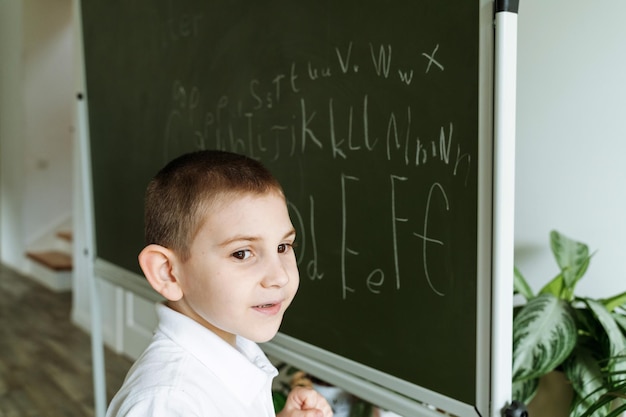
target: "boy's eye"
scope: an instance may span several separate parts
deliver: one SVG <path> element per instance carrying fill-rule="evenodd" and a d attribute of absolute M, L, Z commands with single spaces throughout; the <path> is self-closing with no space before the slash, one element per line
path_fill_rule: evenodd
<path fill-rule="evenodd" d="M 279 245 L 278 246 L 278 253 L 284 253 L 288 252 L 292 245 L 288 244 L 281 244 Z"/>
<path fill-rule="evenodd" d="M 232 256 L 240 260 L 244 260 L 248 259 L 251 255 L 251 251 L 249 250 L 240 250 L 233 253 Z"/>

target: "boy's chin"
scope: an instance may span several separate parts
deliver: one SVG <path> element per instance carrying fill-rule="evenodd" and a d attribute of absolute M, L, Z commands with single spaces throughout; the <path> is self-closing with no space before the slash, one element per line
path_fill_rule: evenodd
<path fill-rule="evenodd" d="M 260 337 L 256 340 L 253 340 L 257 343 L 265 343 L 270 341 L 274 338 L 277 333 L 278 332 L 275 332 L 270 335 Z"/>
<path fill-rule="evenodd" d="M 268 342 L 273 339 L 278 332 L 278 328 L 277 330 L 262 332 L 264 333 L 258 333 L 251 335 L 250 340 L 251 340 L 256 343 L 264 343 Z"/>

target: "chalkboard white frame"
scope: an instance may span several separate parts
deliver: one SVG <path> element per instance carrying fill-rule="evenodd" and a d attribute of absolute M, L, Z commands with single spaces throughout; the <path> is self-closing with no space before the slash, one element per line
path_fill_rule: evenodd
<path fill-rule="evenodd" d="M 493 1 L 480 0 L 481 19 L 479 132 L 481 139 L 479 150 L 480 160 L 494 160 L 494 172 L 491 166 L 484 165 L 479 172 L 479 218 L 478 246 L 481 250 L 478 256 L 478 275 L 492 278 L 479 280 L 477 307 L 477 392 L 475 404 L 466 404 L 369 368 L 282 334 L 263 346 L 268 353 L 291 363 L 390 410 L 409 416 L 438 416 L 435 407 L 460 416 L 497 415 L 503 396 L 507 399 L 511 392 L 505 388 L 495 395 L 496 387 L 510 385 L 510 374 L 506 368 L 508 358 L 506 352 L 510 352 L 511 345 L 506 322 L 511 313 L 511 305 L 507 302 L 511 287 L 508 283 L 512 266 L 512 205 L 514 146 L 512 140 L 504 146 L 492 146 L 491 140 L 497 143 L 514 138 L 514 93 L 509 88 L 515 80 L 514 65 L 515 50 L 510 48 L 510 39 L 494 46 L 493 19 Z M 96 266 L 95 275 L 139 294 L 146 294 L 144 279 L 101 260 L 92 260 Z M 498 53 L 509 54 L 504 70 L 509 75 L 494 80 L 493 69 L 498 72 L 498 63 L 494 61 L 494 47 Z M 88 142 L 87 116 L 79 111 L 79 136 L 83 145 Z M 505 37 L 515 36 L 515 22 L 503 21 L 500 15 L 500 29 L 507 26 L 514 28 Z M 92 239 L 88 239 L 87 258 L 96 251 Z M 90 184 L 87 180 L 83 185 L 86 197 L 91 195 Z M 93 217 L 90 205 L 86 205 L 86 219 Z M 507 101 L 497 94 L 499 87 L 508 97 Z M 82 167 L 83 174 L 89 175 L 89 164 Z M 104 379 L 104 375 L 94 375 L 94 379 Z M 97 335 L 101 329 L 95 327 L 92 332 Z M 501 317 L 492 325 L 492 317 Z M 93 309 L 98 311 L 99 307 L 94 301 Z M 81 154 L 85 157 L 90 153 L 84 150 Z M 102 343 L 96 336 L 93 343 Z M 96 384 L 95 390 L 101 389 L 102 385 Z M 100 317 L 95 310 L 93 317 Z"/>

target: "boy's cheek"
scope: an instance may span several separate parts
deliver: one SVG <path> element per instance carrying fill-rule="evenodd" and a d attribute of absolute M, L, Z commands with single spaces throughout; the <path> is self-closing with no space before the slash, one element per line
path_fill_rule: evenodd
<path fill-rule="evenodd" d="M 300 278 L 297 269 L 296 270 L 296 274 L 295 274 L 293 279 L 294 283 L 293 285 L 294 287 L 294 295 L 297 290 L 298 290 L 300 282 Z"/>

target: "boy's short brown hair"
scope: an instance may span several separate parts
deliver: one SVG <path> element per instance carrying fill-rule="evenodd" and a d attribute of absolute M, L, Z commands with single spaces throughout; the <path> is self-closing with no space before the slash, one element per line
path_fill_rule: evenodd
<path fill-rule="evenodd" d="M 160 170 L 148 185 L 145 197 L 145 236 L 146 244 L 157 244 L 175 251 L 183 261 L 188 259 L 190 246 L 196 234 L 201 227 L 206 214 L 216 199 L 246 193 L 261 194 L 273 191 L 283 195 L 282 187 L 272 174 L 260 162 L 243 155 L 217 150 L 205 150 L 185 154 L 173 160 Z"/>

